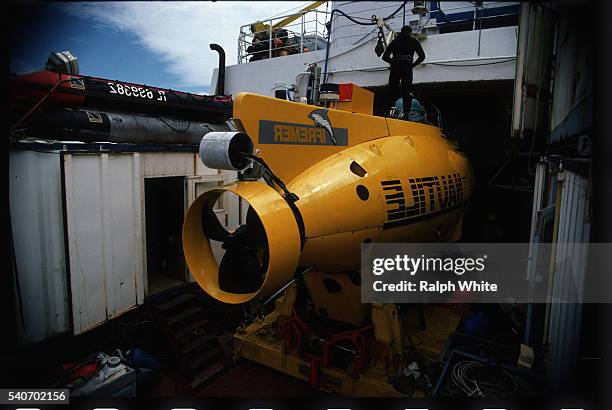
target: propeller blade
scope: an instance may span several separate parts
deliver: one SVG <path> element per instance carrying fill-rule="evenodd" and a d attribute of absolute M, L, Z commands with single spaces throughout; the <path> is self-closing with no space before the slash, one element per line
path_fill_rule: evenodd
<path fill-rule="evenodd" d="M 233 293 L 249 293 L 257 291 L 261 286 L 263 282 L 262 272 L 259 260 L 253 252 L 246 252 L 239 250 L 227 250 L 221 261 L 219 269 L 219 286 L 221 290 Z"/>
<path fill-rule="evenodd" d="M 250 207 L 247 212 L 246 221 L 246 225 L 248 230 L 247 239 L 247 245 L 250 249 L 259 248 L 267 245 L 267 238 L 264 227 L 259 217 L 255 211 Z"/>
<path fill-rule="evenodd" d="M 202 222 L 202 229 L 205 236 L 210 239 L 217 241 L 224 242 L 230 237 L 230 233 L 225 229 L 215 214 L 212 208 L 208 203 L 204 203 L 202 207 L 202 214 L 201 218 Z"/>

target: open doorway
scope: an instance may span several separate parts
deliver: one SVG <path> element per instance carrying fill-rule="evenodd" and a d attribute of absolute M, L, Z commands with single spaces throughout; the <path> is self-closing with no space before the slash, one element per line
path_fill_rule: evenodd
<path fill-rule="evenodd" d="M 182 284 L 186 281 L 185 261 L 182 249 L 181 234 L 184 217 L 184 209 L 185 181 L 184 177 L 145 178 L 146 247 L 148 296 L 167 290 Z"/>

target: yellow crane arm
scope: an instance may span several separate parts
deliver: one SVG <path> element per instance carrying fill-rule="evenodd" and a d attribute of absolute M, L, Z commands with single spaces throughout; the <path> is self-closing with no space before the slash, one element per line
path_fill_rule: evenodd
<path fill-rule="evenodd" d="M 293 15 L 285 18 L 272 26 L 272 30 L 283 27 L 287 25 L 301 17 L 300 13 L 307 12 L 313 10 L 326 3 L 328 1 L 315 1 L 306 6 L 297 12 Z M 270 30 L 270 25 L 259 22 L 251 26 L 253 33 L 257 32 L 266 31 Z"/>

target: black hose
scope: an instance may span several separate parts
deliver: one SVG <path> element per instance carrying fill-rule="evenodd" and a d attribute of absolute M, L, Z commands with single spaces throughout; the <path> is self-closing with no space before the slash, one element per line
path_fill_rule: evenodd
<path fill-rule="evenodd" d="M 342 15 L 354 23 L 359 25 L 370 26 L 375 25 L 378 23 L 372 21 L 366 22 L 361 22 L 350 16 L 344 12 L 338 9 L 334 9 L 331 13 L 330 18 L 330 28 L 331 26 L 331 22 L 333 18 L 334 13 L 338 13 Z"/>
<path fill-rule="evenodd" d="M 331 11 L 327 35 L 326 48 L 326 53 L 324 70 L 323 79 L 323 83 L 327 83 L 327 75 L 329 55 L 330 41 L 332 24 L 333 18 L 335 13 L 339 13 L 348 19 L 356 24 L 365 26 L 369 26 L 376 25 L 376 22 L 369 22 L 367 23 L 358 21 L 348 15 L 342 11 L 338 9 L 334 9 Z"/>
<path fill-rule="evenodd" d="M 250 154 L 246 153 L 240 153 L 245 157 L 259 164 L 267 173 L 270 178 L 285 194 L 285 199 L 291 202 L 299 201 L 299 197 L 288 189 L 282 180 L 276 175 L 274 173 L 268 164 L 262 158 L 255 155 Z"/>
<path fill-rule="evenodd" d="M 406 5 L 407 1 L 404 1 L 392 14 L 384 18 L 383 19 L 383 20 L 387 20 L 392 18 L 393 17 L 401 10 L 405 8 L 405 3 Z"/>

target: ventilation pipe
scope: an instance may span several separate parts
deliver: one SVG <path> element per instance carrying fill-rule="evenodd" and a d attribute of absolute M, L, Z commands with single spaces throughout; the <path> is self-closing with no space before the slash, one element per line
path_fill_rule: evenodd
<path fill-rule="evenodd" d="M 225 86 L 225 51 L 220 45 L 212 43 L 214 44 L 210 44 L 210 49 L 219 53 L 218 74 L 216 89 L 216 95 L 225 95 L 224 84 Z"/>

